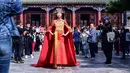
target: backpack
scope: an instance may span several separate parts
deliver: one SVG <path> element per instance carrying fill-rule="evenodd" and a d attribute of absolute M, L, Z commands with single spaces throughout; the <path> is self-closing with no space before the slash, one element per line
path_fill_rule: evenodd
<path fill-rule="evenodd" d="M 108 32 L 107 35 L 107 40 L 110 44 L 111 43 L 115 42 L 115 32 L 111 31 L 113 32 Z"/>

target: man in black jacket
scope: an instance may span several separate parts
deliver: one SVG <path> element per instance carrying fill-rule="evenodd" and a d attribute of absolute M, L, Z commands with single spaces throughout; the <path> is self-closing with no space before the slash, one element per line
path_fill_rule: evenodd
<path fill-rule="evenodd" d="M 110 19 L 104 19 L 104 24 L 102 25 L 100 25 L 102 30 L 101 36 L 102 38 L 102 49 L 105 55 L 106 59 L 105 65 L 106 64 L 111 64 L 112 57 L 113 43 L 108 42 L 107 37 L 107 33 L 112 31 L 112 25 L 109 20 Z"/>
<path fill-rule="evenodd" d="M 24 63 L 24 61 L 22 59 L 23 45 L 23 38 L 22 40 L 23 36 L 22 37 L 23 33 L 23 27 L 22 29 L 20 25 L 21 24 L 17 25 L 19 33 L 20 33 L 20 36 L 14 36 L 13 39 L 13 43 L 14 55 L 14 59 L 16 63 Z"/>

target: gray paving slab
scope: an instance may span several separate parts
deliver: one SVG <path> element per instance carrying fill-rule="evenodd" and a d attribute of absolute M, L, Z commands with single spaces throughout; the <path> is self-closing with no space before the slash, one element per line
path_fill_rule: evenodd
<path fill-rule="evenodd" d="M 65 67 L 64 69 L 60 70 L 45 68 L 40 68 L 32 67 L 31 64 L 33 64 L 37 62 L 39 55 L 39 53 L 35 53 L 35 57 L 34 59 L 28 58 L 29 59 L 25 59 L 24 58 L 25 62 L 24 64 L 17 64 L 12 62 L 10 68 L 10 73 L 130 73 L 130 56 L 127 57 L 129 58 L 125 60 L 121 60 L 120 57 L 121 56 L 117 56 L 113 55 L 112 65 L 106 65 L 102 63 L 106 60 L 105 59 L 104 55 L 102 51 L 100 51 L 97 55 L 96 53 L 96 58 L 94 59 L 89 59 L 91 58 L 86 59 L 82 56 L 77 56 L 77 61 L 79 61 L 82 63 L 78 66 L 74 67 Z"/>

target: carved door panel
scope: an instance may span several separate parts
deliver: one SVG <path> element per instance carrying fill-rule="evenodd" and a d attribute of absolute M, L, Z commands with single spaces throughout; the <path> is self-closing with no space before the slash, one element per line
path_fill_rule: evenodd
<path fill-rule="evenodd" d="M 96 24 L 96 18 L 97 20 L 96 15 L 97 14 L 93 13 L 91 14 L 90 15 L 90 23 L 92 23 Z"/>
<path fill-rule="evenodd" d="M 66 13 L 65 15 L 65 19 L 70 27 L 72 24 L 72 18 L 70 13 Z"/>
<path fill-rule="evenodd" d="M 76 14 L 76 25 L 79 26 L 80 24 L 80 14 Z"/>
<path fill-rule="evenodd" d="M 42 22 L 41 20 L 41 22 L 42 24 L 40 25 L 45 26 L 46 24 L 46 14 L 44 12 L 41 17 Z"/>
<path fill-rule="evenodd" d="M 90 14 L 80 14 L 80 27 L 87 26 L 90 24 Z"/>

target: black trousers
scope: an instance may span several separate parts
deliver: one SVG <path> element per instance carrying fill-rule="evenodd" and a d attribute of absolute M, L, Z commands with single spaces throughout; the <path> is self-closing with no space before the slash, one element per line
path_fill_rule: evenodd
<path fill-rule="evenodd" d="M 95 43 L 95 53 L 98 53 L 98 43 Z"/>
<path fill-rule="evenodd" d="M 40 47 L 40 43 L 38 42 L 36 42 L 35 49 L 36 52 L 39 52 L 40 50 L 39 45 Z"/>
<path fill-rule="evenodd" d="M 31 55 L 30 52 L 30 50 L 29 43 L 25 43 L 24 45 L 25 49 L 25 55 Z"/>
<path fill-rule="evenodd" d="M 111 63 L 112 57 L 113 44 L 114 43 L 109 43 L 103 42 L 102 44 L 102 48 L 106 58 L 106 62 L 108 63 Z"/>
<path fill-rule="evenodd" d="M 120 44 L 122 52 L 122 58 L 126 58 L 126 54 L 125 56 L 126 52 L 127 44 L 128 43 L 120 41 L 121 43 Z"/>
<path fill-rule="evenodd" d="M 14 57 L 15 61 L 21 61 L 22 59 L 23 46 L 22 41 L 21 43 L 21 38 L 17 38 L 19 39 L 13 39 L 15 40 L 13 44 L 14 53 Z"/>
<path fill-rule="evenodd" d="M 126 52 L 126 48 L 125 47 L 121 47 L 122 53 L 122 58 L 126 58 L 126 54 L 125 56 Z"/>
<path fill-rule="evenodd" d="M 76 50 L 76 54 L 78 55 L 80 50 L 80 42 L 74 42 Z"/>
<path fill-rule="evenodd" d="M 130 52 L 130 41 L 127 41 L 126 44 L 126 53 L 129 54 Z"/>
<path fill-rule="evenodd" d="M 32 43 L 29 43 L 30 55 L 32 54 Z"/>
<path fill-rule="evenodd" d="M 80 42 L 80 50 L 82 53 L 82 55 L 86 55 L 85 54 L 83 47 L 82 42 Z"/>
<path fill-rule="evenodd" d="M 96 48 L 97 50 L 97 44 L 95 43 L 89 43 L 89 45 L 91 57 L 95 57 L 95 53 L 97 52 Z"/>
<path fill-rule="evenodd" d="M 118 44 L 119 46 L 119 41 L 115 41 L 114 43 L 114 47 L 116 51 L 117 54 L 119 54 L 119 49 L 117 48 L 119 48 Z"/>

